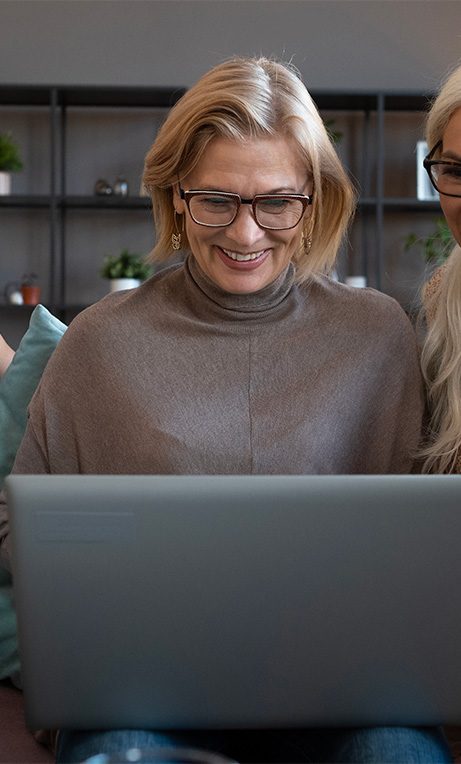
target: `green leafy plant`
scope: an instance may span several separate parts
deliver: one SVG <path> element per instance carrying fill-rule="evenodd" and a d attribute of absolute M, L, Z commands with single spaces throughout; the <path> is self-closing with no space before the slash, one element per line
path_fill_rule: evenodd
<path fill-rule="evenodd" d="M 409 234 L 406 238 L 404 248 L 405 252 L 409 251 L 413 246 L 420 246 L 424 259 L 429 263 L 437 263 L 441 264 L 447 259 L 456 243 L 452 235 L 445 218 L 441 217 L 434 218 L 435 229 L 431 234 L 424 238 L 420 237 L 413 233 Z"/>
<path fill-rule="evenodd" d="M 333 130 L 333 126 L 335 122 L 334 118 L 323 122 L 331 141 L 335 144 L 339 144 L 343 136 L 343 132 Z"/>
<path fill-rule="evenodd" d="M 124 249 L 119 256 L 105 255 L 103 267 L 98 271 L 101 278 L 113 279 L 130 278 L 144 280 L 150 276 L 152 272 L 151 266 L 145 263 L 141 255 L 137 253 L 130 253 L 128 249 Z"/>
<path fill-rule="evenodd" d="M 22 162 L 20 158 L 19 149 L 13 140 L 12 133 L 0 133 L 0 172 L 9 172 L 22 170 L 23 166 Z"/>

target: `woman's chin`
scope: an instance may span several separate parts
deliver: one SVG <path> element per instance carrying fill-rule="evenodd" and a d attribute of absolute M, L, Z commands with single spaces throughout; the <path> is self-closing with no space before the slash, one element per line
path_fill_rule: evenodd
<path fill-rule="evenodd" d="M 276 278 L 278 274 L 273 274 L 264 267 L 265 256 L 258 264 L 250 264 L 245 262 L 236 264 L 234 260 L 231 265 L 217 265 L 210 270 L 207 275 L 220 287 L 226 291 L 237 294 L 249 294 L 260 290 L 269 283 Z"/>

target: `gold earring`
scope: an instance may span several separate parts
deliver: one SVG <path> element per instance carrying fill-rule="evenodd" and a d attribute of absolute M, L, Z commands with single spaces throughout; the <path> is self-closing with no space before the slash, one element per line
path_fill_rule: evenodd
<path fill-rule="evenodd" d="M 181 233 L 175 234 L 177 233 L 173 233 L 171 239 L 172 237 L 172 246 L 173 250 L 180 250 L 181 248 Z"/>
<path fill-rule="evenodd" d="M 172 247 L 174 251 L 180 250 L 181 248 L 181 241 L 182 237 L 181 232 L 178 231 L 177 233 L 173 232 L 171 237 Z M 178 228 L 177 221 L 177 214 L 175 210 L 174 212 L 174 216 L 175 224 L 176 228 Z M 184 218 L 183 220 L 183 230 L 184 228 Z"/>
<path fill-rule="evenodd" d="M 312 237 L 314 228 L 314 224 L 312 220 L 308 230 L 306 232 L 303 228 L 301 239 L 301 244 L 303 252 L 306 256 L 310 253 L 312 245 Z"/>
<path fill-rule="evenodd" d="M 307 237 L 303 232 L 301 240 L 301 244 L 303 249 L 304 254 L 307 255 L 309 254 L 312 246 L 312 240 L 311 236 L 307 235 Z"/>

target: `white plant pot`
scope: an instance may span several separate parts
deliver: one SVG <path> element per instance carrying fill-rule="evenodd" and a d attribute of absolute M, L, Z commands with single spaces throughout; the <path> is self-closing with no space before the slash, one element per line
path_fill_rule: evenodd
<path fill-rule="evenodd" d="M 122 290 L 131 289 L 139 286 L 141 282 L 140 280 L 131 278 L 122 278 L 118 279 L 110 279 L 110 291 L 114 292 Z"/>
<path fill-rule="evenodd" d="M 0 172 L 0 195 L 10 195 L 11 191 L 11 173 L 7 172 Z"/>
<path fill-rule="evenodd" d="M 352 286 L 358 288 L 363 288 L 367 286 L 367 281 L 366 277 L 361 275 L 353 276 L 346 277 L 345 282 L 347 285 Z"/>
<path fill-rule="evenodd" d="M 439 196 L 437 190 L 433 187 L 428 175 L 423 165 L 423 161 L 428 152 L 428 145 L 426 141 L 422 140 L 416 142 L 417 177 L 417 198 L 420 200 L 438 200 Z"/>

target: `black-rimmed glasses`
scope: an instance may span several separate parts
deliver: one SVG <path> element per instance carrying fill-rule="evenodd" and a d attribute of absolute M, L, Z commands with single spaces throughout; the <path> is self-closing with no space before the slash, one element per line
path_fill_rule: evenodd
<path fill-rule="evenodd" d="M 441 145 L 441 140 L 429 153 L 423 161 L 424 167 L 428 173 L 431 183 L 438 192 L 444 195 L 455 197 L 461 197 L 461 163 L 457 162 L 433 159 L 434 154 Z"/>
<path fill-rule="evenodd" d="M 179 184 L 180 198 L 185 201 L 192 219 L 197 224 L 210 227 L 225 227 L 231 225 L 237 217 L 241 204 L 251 204 L 254 218 L 259 227 L 270 230 L 287 230 L 295 227 L 301 220 L 308 205 L 312 204 L 313 195 L 291 194 L 257 195 L 252 199 L 243 199 L 237 194 L 217 191 L 199 190 L 184 191 Z"/>

